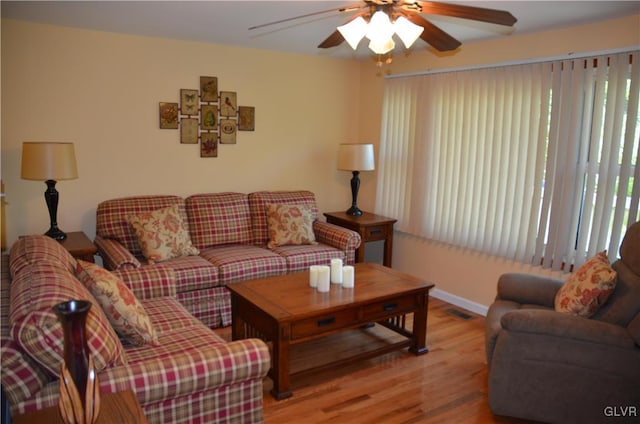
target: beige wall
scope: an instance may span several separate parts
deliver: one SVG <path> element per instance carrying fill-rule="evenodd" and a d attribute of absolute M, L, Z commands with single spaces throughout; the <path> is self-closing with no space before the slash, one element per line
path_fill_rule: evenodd
<path fill-rule="evenodd" d="M 59 182 L 60 202 L 58 216 L 59 226 L 66 231 L 82 229 L 92 237 L 95 233 L 95 208 L 101 200 L 121 196 L 159 193 L 185 195 L 202 192 L 238 191 L 247 192 L 266 189 L 307 189 L 315 191 L 321 211 L 346 209 L 350 205 L 349 174 L 336 170 L 336 152 L 338 143 L 358 140 L 359 66 L 356 62 L 198 43 L 122 35 L 3 20 L 2 25 L 2 175 L 7 197 L 7 232 L 9 245 L 21 234 L 42 233 L 48 229 L 49 220 L 43 196 L 46 184 L 19 179 L 22 141 L 71 141 L 75 143 L 80 179 Z M 199 158 L 198 145 L 180 145 L 178 130 L 159 130 L 158 125 L 158 101 L 179 101 L 180 88 L 198 88 L 199 76 L 217 76 L 220 89 L 237 92 L 239 105 L 256 106 L 256 131 L 238 133 L 237 144 L 219 146 L 219 158 Z"/>
<path fill-rule="evenodd" d="M 63 231 L 82 229 L 92 237 L 95 232 L 95 206 L 102 199 L 137 194 L 168 193 L 182 195 L 203 192 L 306 188 L 316 193 L 321 211 L 342 210 L 350 204 L 349 174 L 335 170 L 335 153 L 339 142 L 379 142 L 383 79 L 377 76 L 375 66 L 371 61 L 356 62 L 206 44 L 121 35 L 2 20 L 2 175 L 7 197 L 7 240 L 10 245 L 20 234 L 45 232 L 49 224 L 43 197 L 44 183 L 20 180 L 21 142 L 31 140 L 68 140 L 76 143 L 80 179 L 57 183 L 61 196 L 58 220 Z M 456 54 L 437 55 L 430 52 L 395 58 L 391 71 L 398 73 L 536 58 L 617 48 L 640 44 L 640 15 L 603 23 L 541 33 L 505 37 L 489 42 L 465 43 Z M 201 75 L 218 76 L 220 89 L 238 92 L 239 105 L 256 106 L 256 132 L 239 132 L 237 145 L 220 146 L 218 159 L 200 159 L 197 146 L 180 144 L 177 130 L 158 130 L 157 105 L 159 101 L 178 101 L 179 88 L 196 88 Z M 460 296 L 450 299 L 480 310 L 494 298 L 496 277 L 506 271 L 539 272 L 528 266 L 396 233 L 393 266 L 436 283 L 441 295 Z M 374 210 L 377 172 L 363 172 L 359 204 L 364 210 Z M 370 249 L 373 260 L 379 256 L 379 244 Z"/>

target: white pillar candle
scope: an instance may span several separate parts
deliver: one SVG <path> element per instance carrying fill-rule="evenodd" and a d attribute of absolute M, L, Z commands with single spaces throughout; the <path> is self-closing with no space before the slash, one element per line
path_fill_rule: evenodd
<path fill-rule="evenodd" d="M 317 290 L 320 292 L 329 292 L 330 288 L 330 267 L 325 265 L 326 266 L 318 266 L 318 273 Z"/>
<path fill-rule="evenodd" d="M 319 270 L 317 265 L 311 265 L 309 271 L 309 283 L 310 287 L 315 288 L 317 287 L 318 282 Z"/>
<path fill-rule="evenodd" d="M 340 259 L 331 259 L 331 283 L 338 284 L 342 284 L 342 260 Z"/>
<path fill-rule="evenodd" d="M 347 265 L 343 267 L 343 280 L 342 284 L 344 288 L 353 288 L 354 286 L 354 275 L 355 271 L 353 266 L 349 265 Z"/>

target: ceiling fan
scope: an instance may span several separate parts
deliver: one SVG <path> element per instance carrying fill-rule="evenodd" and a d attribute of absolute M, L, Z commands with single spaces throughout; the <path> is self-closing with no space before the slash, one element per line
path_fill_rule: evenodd
<path fill-rule="evenodd" d="M 447 51 L 454 50 L 461 45 L 459 41 L 423 17 L 421 14 L 428 14 L 441 15 L 502 25 L 513 26 L 517 20 L 512 14 L 507 11 L 447 3 L 412 0 L 363 0 L 362 4 L 317 12 L 252 27 L 249 30 L 320 14 L 338 11 L 343 12 L 350 12 L 357 11 L 345 24 L 337 29 L 317 46 L 320 48 L 330 48 L 340 45 L 345 39 L 343 27 L 354 26 L 356 21 L 371 23 L 377 12 L 381 12 L 388 17 L 390 23 L 405 20 L 410 22 L 419 32 L 414 39 L 419 37 L 439 51 Z M 355 50 L 358 43 L 347 40 Z M 370 43 L 370 48 L 376 53 L 383 52 L 374 50 Z M 408 48 L 412 42 L 404 42 Z M 392 33 L 387 37 L 391 40 Z"/>

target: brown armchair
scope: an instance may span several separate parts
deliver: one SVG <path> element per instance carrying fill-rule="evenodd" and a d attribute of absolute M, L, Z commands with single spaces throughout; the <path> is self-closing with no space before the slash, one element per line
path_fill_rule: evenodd
<path fill-rule="evenodd" d="M 555 296 L 563 281 L 533 275 L 515 274 L 503 274 L 498 281 L 497 296 L 486 317 L 486 351 L 489 370 L 488 384 L 490 409 L 496 414 L 552 423 L 600 423 L 614 416 L 617 422 L 637 422 L 640 418 L 640 221 L 628 228 L 620 248 L 620 258 L 612 266 L 618 274 L 615 292 L 591 319 L 555 312 L 554 307 Z"/>

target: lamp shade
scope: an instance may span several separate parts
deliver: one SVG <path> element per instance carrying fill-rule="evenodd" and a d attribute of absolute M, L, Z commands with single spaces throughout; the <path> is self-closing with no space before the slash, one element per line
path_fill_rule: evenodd
<path fill-rule="evenodd" d="M 374 153 L 373 144 L 340 144 L 338 154 L 338 164 L 337 168 L 340 170 L 353 171 L 370 171 L 375 169 L 374 162 Z"/>
<path fill-rule="evenodd" d="M 383 44 L 393 36 L 394 32 L 394 27 L 390 20 L 388 15 L 383 11 L 376 11 L 371 18 L 366 32 L 366 37 L 375 44 Z"/>
<path fill-rule="evenodd" d="M 377 54 L 385 54 L 391 51 L 395 48 L 395 43 L 392 38 L 390 38 L 384 42 L 380 43 L 375 42 L 371 40 L 368 46 L 370 50 Z"/>
<path fill-rule="evenodd" d="M 354 50 L 356 50 L 358 45 L 361 40 L 365 35 L 367 30 L 367 22 L 363 19 L 364 18 L 360 16 L 355 19 L 344 25 L 337 27 L 337 29 L 352 48 Z"/>
<path fill-rule="evenodd" d="M 74 147 L 74 143 L 50 142 L 24 142 L 22 149 L 21 179 L 42 181 L 53 180 L 63 180 L 76 179 L 78 175 Z"/>
<path fill-rule="evenodd" d="M 394 23 L 395 32 L 402 41 L 407 49 L 411 47 L 411 46 L 422 33 L 425 29 L 423 27 L 414 24 L 404 17 L 400 15 Z"/>

